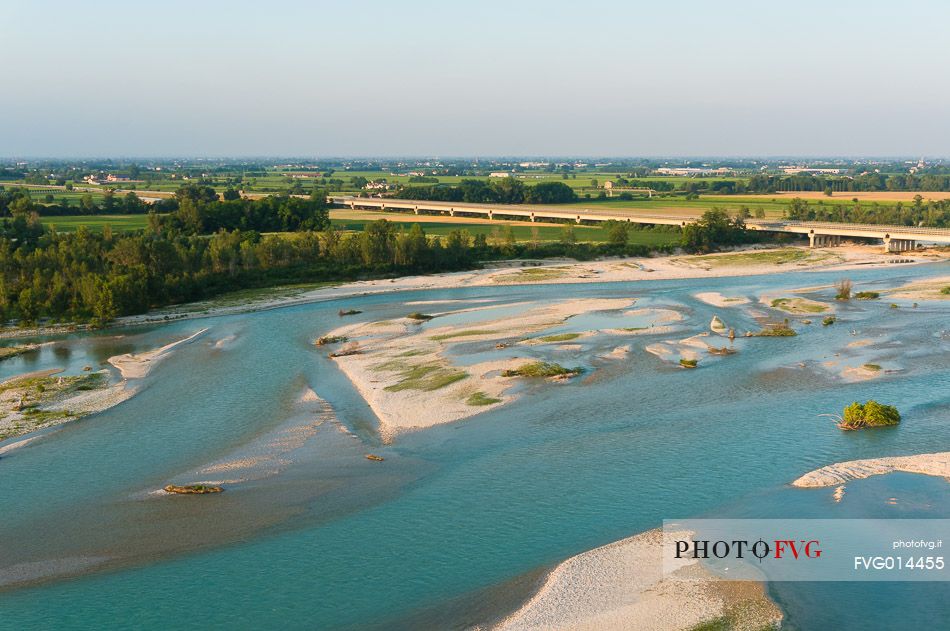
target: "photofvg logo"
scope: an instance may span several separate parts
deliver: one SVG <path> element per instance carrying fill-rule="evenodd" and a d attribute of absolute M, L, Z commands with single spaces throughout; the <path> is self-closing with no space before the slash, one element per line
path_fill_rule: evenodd
<path fill-rule="evenodd" d="M 814 539 L 775 539 L 770 542 L 761 538 L 753 542 L 741 539 L 723 540 L 675 540 L 676 558 L 708 559 L 712 558 L 723 559 L 733 557 L 739 559 L 755 558 L 761 561 L 767 558 L 781 559 L 789 556 L 796 560 L 803 558 L 821 558 L 820 540 Z"/>
<path fill-rule="evenodd" d="M 941 581 L 950 579 L 943 553 L 943 541 L 950 541 L 950 520 L 930 519 L 908 520 L 869 519 L 863 520 L 697 520 L 664 521 L 663 538 L 663 569 L 665 575 L 693 580 L 709 573 L 731 580 L 824 581 Z"/>

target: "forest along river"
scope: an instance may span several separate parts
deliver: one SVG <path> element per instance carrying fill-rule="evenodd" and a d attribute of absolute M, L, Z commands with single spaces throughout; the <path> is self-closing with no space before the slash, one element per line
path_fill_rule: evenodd
<path fill-rule="evenodd" d="M 915 516 L 948 517 L 947 482 L 938 478 L 896 473 L 851 483 L 843 501 L 833 502 L 831 488 L 793 489 L 788 483 L 814 468 L 845 460 L 946 451 L 950 437 L 950 303 L 885 292 L 947 273 L 947 264 L 880 269 L 626 283 L 483 287 L 381 294 L 142 328 L 51 338 L 34 351 L 0 362 L 0 379 L 53 367 L 75 376 L 86 366 L 109 370 L 109 357 L 146 352 L 207 330 L 175 347 L 141 379 L 134 396 L 110 409 L 45 431 L 38 439 L 14 448 L 17 437 L 0 443 L 0 628 L 107 628 L 133 620 L 138 628 L 284 625 L 309 628 L 450 627 L 497 620 L 531 596 L 545 570 L 574 554 L 660 526 L 663 520 L 700 516 Z M 811 629 L 861 620 L 866 628 L 941 624 L 950 617 L 948 584 L 802 584 L 769 586 L 788 624 Z M 906 420 L 896 429 L 843 433 L 821 415 L 869 398 L 898 405 Z M 368 352 L 389 344 L 389 356 L 329 359 L 326 354 L 345 345 L 314 346 L 313 340 L 343 327 Z M 533 360 L 583 368 L 582 374 L 558 382 L 500 375 Z M 880 300 L 835 302 L 831 284 L 846 274 L 857 290 L 882 291 Z M 167 484 L 220 483 L 226 492 L 211 496 L 170 496 L 158 491 Z M 799 335 L 785 338 L 742 337 L 787 317 Z M 738 333 L 735 341 L 709 330 L 713 315 Z M 449 382 L 428 392 L 413 386 L 435 377 Z M 428 321 L 405 322 L 411 311 L 438 316 Z M 384 418 L 395 402 L 413 413 Z M 498 332 L 505 323 L 518 333 L 502 341 Z M 731 346 L 737 353 L 717 356 L 707 349 Z M 698 369 L 684 369 L 678 359 L 698 359 Z M 421 364 L 437 366 L 414 375 L 406 372 Z M 340 318 L 340 308 L 363 312 Z M 833 311 L 837 323 L 821 325 Z"/>

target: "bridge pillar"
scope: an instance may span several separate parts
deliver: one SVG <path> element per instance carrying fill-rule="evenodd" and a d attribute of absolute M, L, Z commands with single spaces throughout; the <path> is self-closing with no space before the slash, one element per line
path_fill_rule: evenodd
<path fill-rule="evenodd" d="M 531 222 L 535 222 L 535 213 L 533 212 L 531 212 L 530 216 L 530 220 Z"/>
<path fill-rule="evenodd" d="M 841 243 L 841 237 L 838 235 L 826 235 L 813 233 L 809 233 L 809 245 L 811 248 L 822 247 L 830 247 L 839 246 Z"/>
<path fill-rule="evenodd" d="M 884 247 L 884 251 L 888 253 L 909 251 L 916 247 L 916 241 L 904 239 L 896 239 L 886 235 L 883 239 Z"/>
<path fill-rule="evenodd" d="M 454 208 L 450 208 L 449 212 L 450 216 L 454 217 L 455 216 L 455 212 Z"/>
<path fill-rule="evenodd" d="M 419 208 L 418 206 L 414 206 L 414 214 L 418 215 L 419 213 Z"/>
<path fill-rule="evenodd" d="M 576 218 L 576 223 L 580 225 L 582 220 L 580 215 L 579 214 Z"/>
<path fill-rule="evenodd" d="M 351 210 L 355 210 L 355 201 L 351 201 L 350 200 L 349 205 L 351 209 Z"/>
<path fill-rule="evenodd" d="M 488 212 L 488 218 L 489 220 L 493 220 L 493 212 L 494 211 L 490 210 Z"/>

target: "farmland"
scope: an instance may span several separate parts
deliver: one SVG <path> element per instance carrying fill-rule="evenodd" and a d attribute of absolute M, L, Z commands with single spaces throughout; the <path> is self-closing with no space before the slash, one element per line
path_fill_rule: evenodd
<path fill-rule="evenodd" d="M 41 223 L 47 227 L 54 227 L 59 232 L 73 232 L 82 225 L 93 231 L 101 232 L 107 224 L 115 232 L 142 230 L 148 226 L 148 215 L 137 214 L 139 215 L 84 215 L 62 216 L 41 217 Z"/>

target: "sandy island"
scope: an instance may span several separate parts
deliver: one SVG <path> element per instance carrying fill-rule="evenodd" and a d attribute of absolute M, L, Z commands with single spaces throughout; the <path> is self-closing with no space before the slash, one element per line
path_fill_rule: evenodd
<path fill-rule="evenodd" d="M 519 609 L 496 626 L 497 631 L 508 631 L 569 629 L 576 630 L 625 629 L 641 631 L 666 631 L 692 628 L 702 623 L 729 622 L 731 629 L 757 629 L 777 627 L 783 614 L 767 597 L 762 583 L 726 581 L 712 574 L 696 561 L 684 559 L 682 564 L 666 576 L 663 570 L 663 548 L 689 533 L 666 533 L 667 543 L 661 530 L 652 530 L 572 557 L 561 563 L 551 572 L 538 592 Z"/>
<path fill-rule="evenodd" d="M 109 384 L 107 370 L 72 376 L 59 376 L 61 370 L 53 369 L 14 376 L 0 383 L 0 441 L 63 424 L 91 414 L 104 411 L 134 396 L 139 388 L 138 381 L 147 376 L 150 370 L 174 348 L 196 338 L 208 329 L 203 329 L 187 337 L 145 353 L 114 356 L 107 361 L 118 369 L 122 377 L 120 381 Z M 6 453 L 32 442 L 36 438 L 28 438 L 1 447 L 0 453 Z"/>
<path fill-rule="evenodd" d="M 319 347 L 354 352 L 333 358 L 376 414 L 380 422 L 380 436 L 389 442 L 398 432 L 425 428 L 466 418 L 514 400 L 519 395 L 510 391 L 523 379 L 503 375 L 504 371 L 517 369 L 538 360 L 531 356 L 511 355 L 511 349 L 559 344 L 595 335 L 599 330 L 543 336 L 545 330 L 562 324 L 570 318 L 587 313 L 625 310 L 635 302 L 632 298 L 574 299 L 536 306 L 526 305 L 524 313 L 454 326 L 438 326 L 438 316 L 477 311 L 485 308 L 466 309 L 434 315 L 428 322 L 409 318 L 352 324 L 340 327 L 329 333 L 328 337 L 345 338 L 346 342 Z M 497 358 L 462 366 L 454 364 L 447 351 L 458 343 L 479 343 L 487 350 L 508 350 Z M 671 316 L 657 309 L 656 320 L 665 321 Z M 651 310 L 638 310 L 637 315 L 648 315 Z M 568 375 L 548 379 L 561 382 Z"/>
<path fill-rule="evenodd" d="M 937 453 L 847 461 L 826 466 L 809 472 L 792 482 L 792 486 L 809 488 L 837 486 L 849 481 L 896 472 L 904 472 L 921 474 L 944 478 L 950 483 L 950 452 Z"/>

